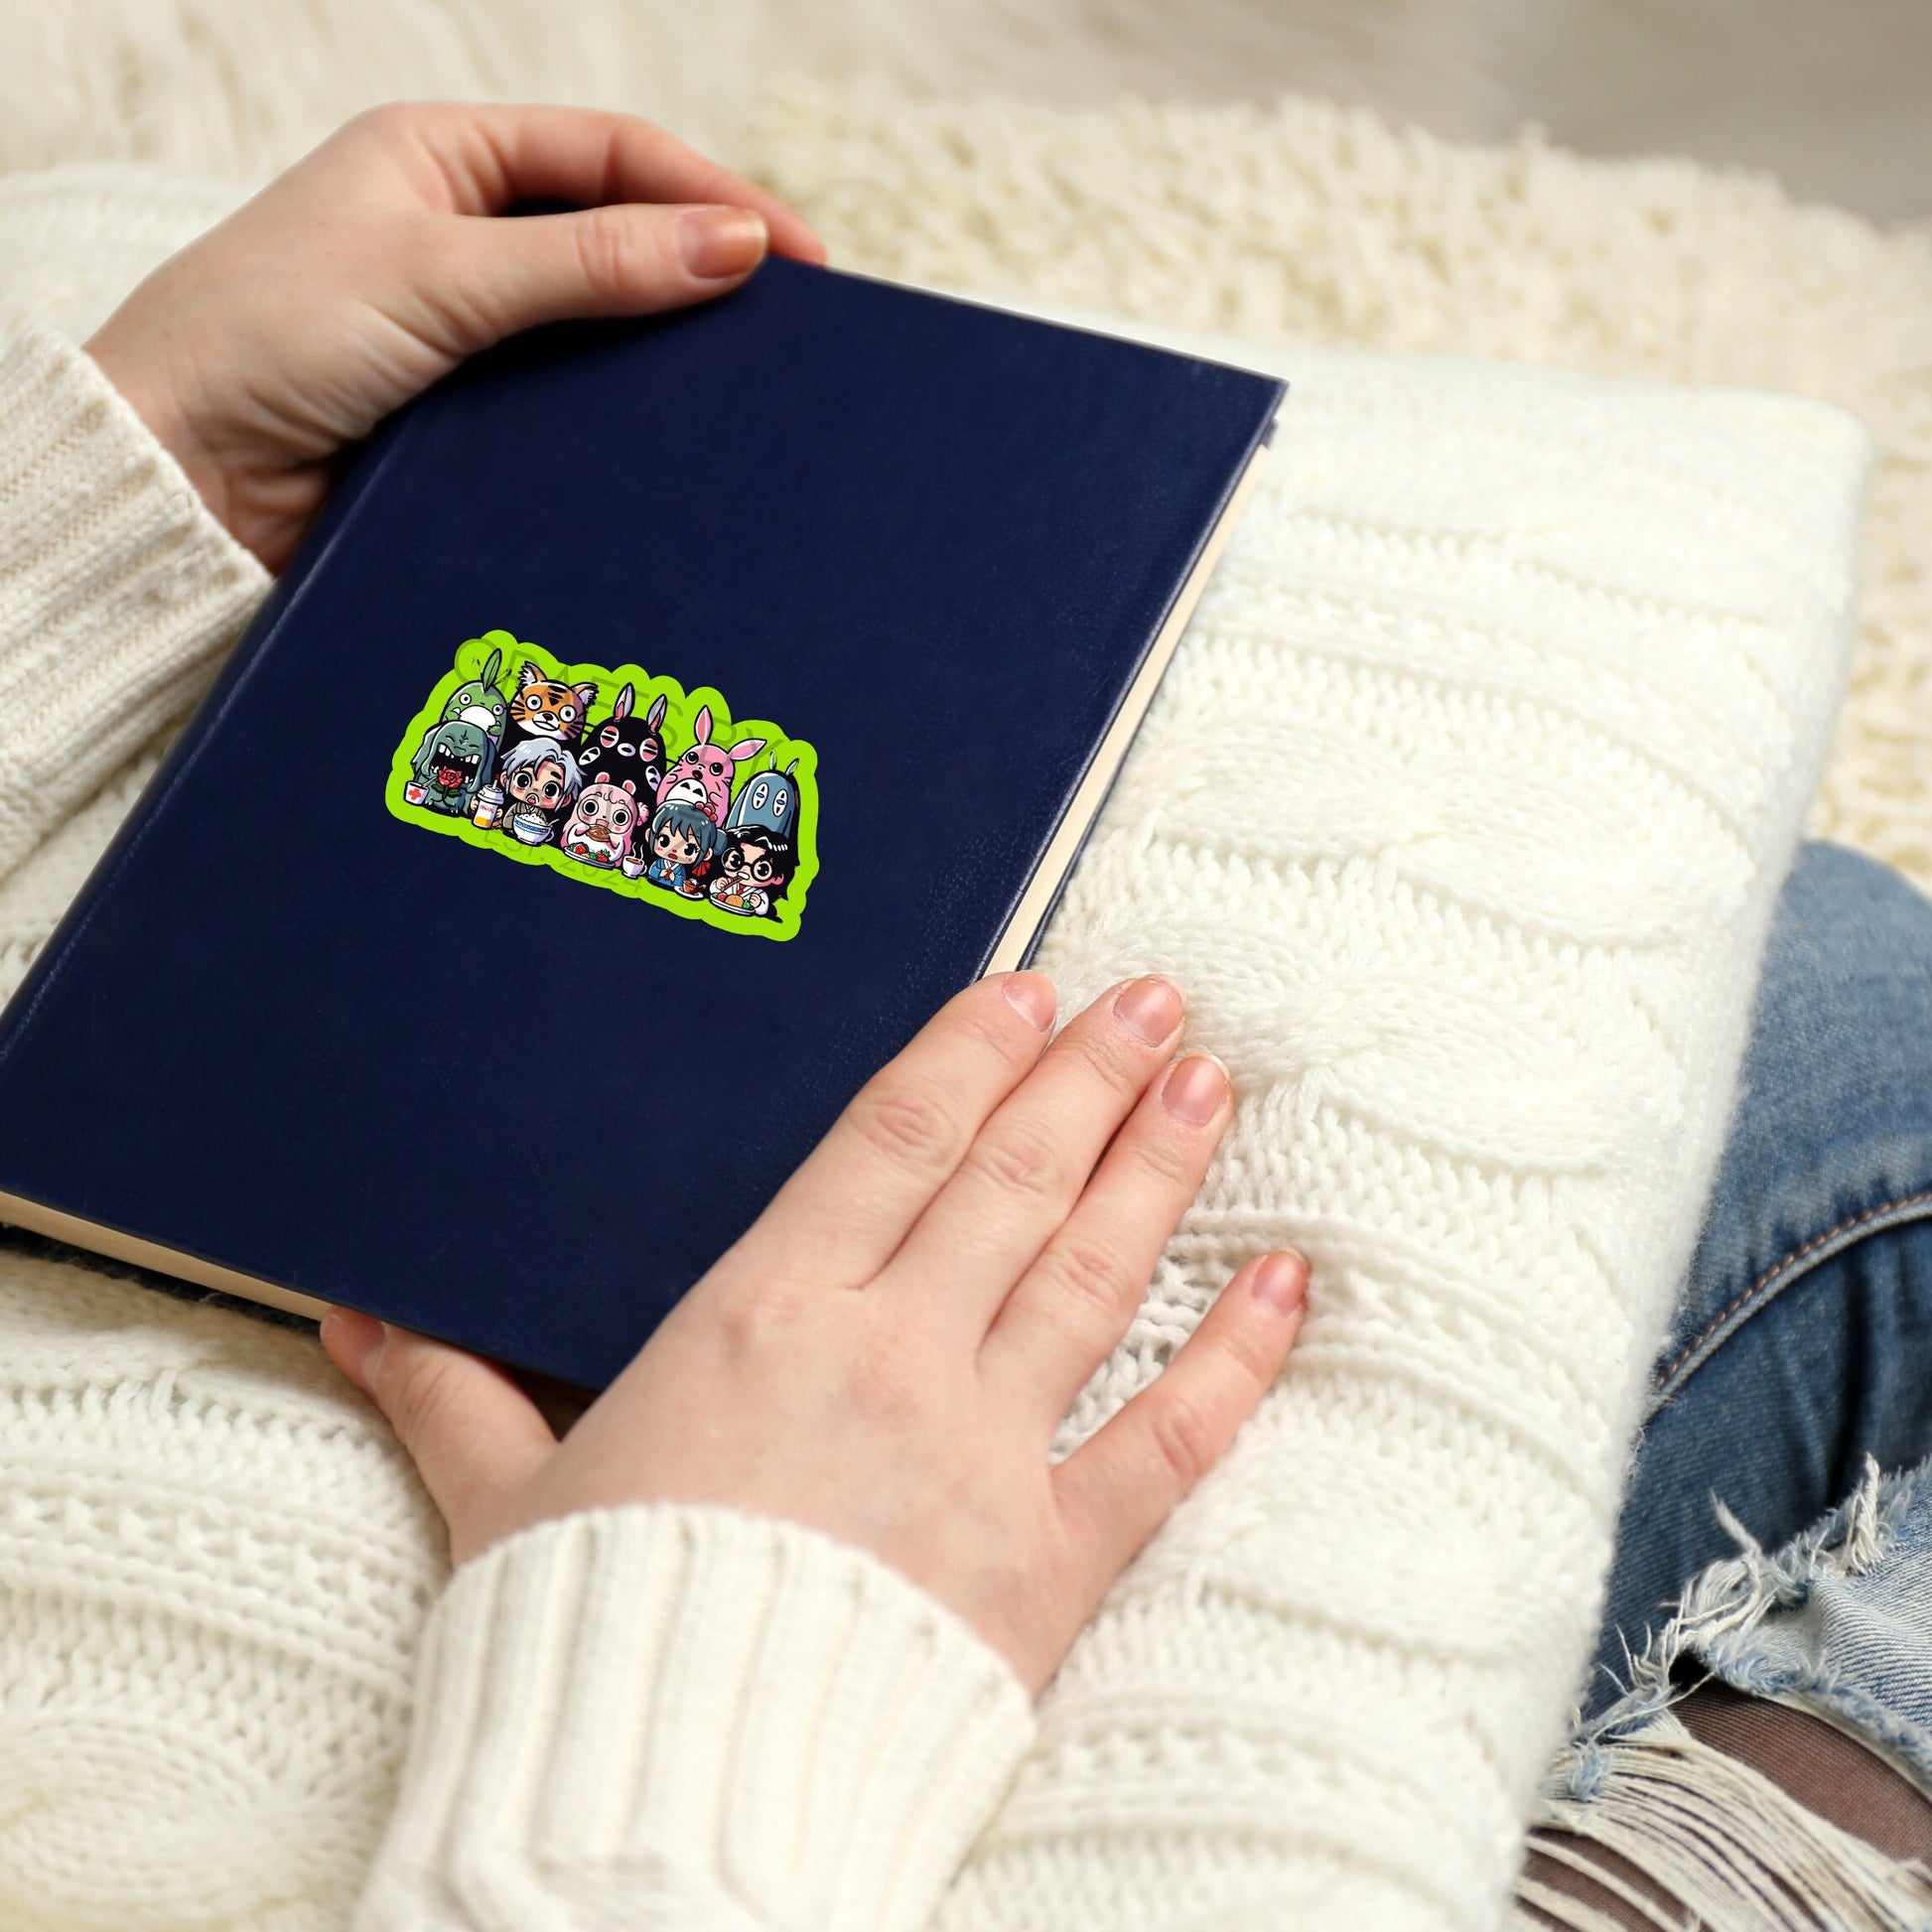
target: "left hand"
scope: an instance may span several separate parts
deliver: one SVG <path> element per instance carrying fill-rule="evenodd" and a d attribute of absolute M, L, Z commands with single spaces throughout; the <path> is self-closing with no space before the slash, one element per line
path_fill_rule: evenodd
<path fill-rule="evenodd" d="M 798 1523 L 877 1557 L 954 1611 L 1036 1693 L 1131 1557 L 1222 1452 L 1282 1367 L 1301 1322 L 1307 1263 L 1287 1252 L 1261 1257 L 1238 1273 L 1162 1375 L 1056 1467 L 1047 1456 L 1056 1424 L 1133 1319 L 1163 1247 L 1194 1193 L 1233 1109 L 1225 1070 L 1199 1053 L 1175 1059 L 1184 1006 L 1172 982 L 1148 977 L 1111 990 L 1050 1039 L 1054 991 L 1041 975 L 1022 971 L 966 988 L 870 1083 L 752 1227 L 679 1302 L 637 1356 L 561 1443 L 504 1373 L 461 1351 L 340 1309 L 322 1326 L 330 1354 L 386 1413 L 447 1520 L 457 1563 L 527 1527 L 580 1511 L 651 1503 L 710 1505 Z"/>
<path fill-rule="evenodd" d="M 569 107 L 416 104 L 379 107 L 352 120 L 236 212 L 150 274 L 85 345 L 98 364 L 178 462 L 214 515 L 273 571 L 286 562 L 326 496 L 334 457 L 462 360 L 518 331 L 549 320 L 645 314 L 708 299 L 738 286 L 772 247 L 805 260 L 823 260 L 824 249 L 804 219 L 768 195 L 641 119 Z M 515 203 L 546 198 L 586 205 L 577 212 L 494 219 Z"/>

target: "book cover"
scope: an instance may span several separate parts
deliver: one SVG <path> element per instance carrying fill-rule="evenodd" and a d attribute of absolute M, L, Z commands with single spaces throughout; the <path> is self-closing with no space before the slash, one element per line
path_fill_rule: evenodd
<path fill-rule="evenodd" d="M 0 1218 L 290 1308 L 341 1302 L 585 1387 L 606 1384 L 822 1135 L 857 1087 L 962 984 L 1026 955 L 1105 789 L 1282 399 L 1273 378 L 775 258 L 722 302 L 653 320 L 538 330 L 469 364 L 387 424 L 353 466 L 0 1022 Z"/>

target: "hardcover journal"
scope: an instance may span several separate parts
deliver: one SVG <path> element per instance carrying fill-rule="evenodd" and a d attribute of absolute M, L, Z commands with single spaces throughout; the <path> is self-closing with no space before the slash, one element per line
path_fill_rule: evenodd
<path fill-rule="evenodd" d="M 192 1283 L 309 1313 L 339 1302 L 581 1386 L 605 1385 L 813 1146 L 861 1083 L 965 982 L 1027 959 L 1257 469 L 1282 395 L 1273 378 L 776 258 L 719 303 L 641 322 L 538 330 L 469 363 L 383 427 L 341 486 L 0 1021 L 0 1218 Z"/>

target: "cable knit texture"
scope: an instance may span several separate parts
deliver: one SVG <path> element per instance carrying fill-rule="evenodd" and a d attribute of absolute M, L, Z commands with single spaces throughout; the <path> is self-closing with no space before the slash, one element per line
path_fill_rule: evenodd
<path fill-rule="evenodd" d="M 346 115 L 383 98 L 561 99 L 641 111 L 741 161 L 810 212 L 844 264 L 902 279 L 1030 292 L 1111 313 L 1275 341 L 1506 357 L 1589 372 L 1809 394 L 1858 413 L 1879 445 L 1868 498 L 1861 646 L 1809 831 L 1864 850 L 1932 888 L 1932 224 L 1888 231 L 1837 208 L 1795 203 L 1768 177 L 1661 158 L 1598 162 L 1553 147 L 1533 129 L 1493 146 L 1449 141 L 1333 100 L 1291 96 L 1267 105 L 1203 103 L 1195 58 L 1322 85 L 1323 65 L 1340 57 L 1345 87 L 1373 80 L 1374 26 L 1324 46 L 1319 9 L 1089 0 L 991 7 L 962 0 L 852 0 L 801 8 L 773 0 L 573 0 L 568 35 L 542 0 L 20 0 L 0 18 L 0 169 L 96 156 L 139 157 L 246 177 L 287 165 Z M 107 268 L 173 212 L 152 184 L 135 204 L 113 170 L 72 176 L 56 209 L 30 187 L 35 233 L 56 236 L 66 263 L 82 224 Z M 1449 115 L 1490 10 L 1453 7 L 1449 45 L 1429 41 L 1440 10 L 1397 5 L 1380 23 L 1435 116 Z M 1160 102 L 1124 98 L 1073 113 L 1036 97 L 1053 89 L 1090 99 L 1139 34 Z M 832 83 L 824 77 L 885 70 L 901 85 Z M 19 232 L 0 180 L 0 249 Z"/>
<path fill-rule="evenodd" d="M 762 175 L 811 213 L 841 261 L 895 278 L 1026 293 L 1142 319 L 1279 342 L 1507 357 L 1597 374 L 1742 386 L 1817 396 L 1859 414 L 1878 441 L 1865 526 L 1866 587 L 1848 698 L 1808 829 L 1894 865 L 1932 893 L 1932 227 L 1886 232 L 1836 208 L 1795 205 L 1769 179 L 1660 159 L 1604 164 L 1552 148 L 1532 130 L 1503 146 L 1456 145 L 1329 101 L 1290 98 L 1268 108 L 1132 101 L 1076 113 L 1021 101 L 907 101 L 877 89 L 796 82 L 775 87 L 758 108 L 749 154 Z"/>
<path fill-rule="evenodd" d="M 424 1701 L 398 1811 L 357 1924 L 364 1928 L 483 1927 L 502 1932 L 552 1924 L 683 1928 L 798 1926 L 918 1928 L 992 1809 L 1032 1735 L 1031 1705 L 1015 1676 L 942 1607 L 881 1565 L 803 1529 L 701 1508 L 598 1512 L 510 1541 L 457 1574 L 423 1656 Z"/>
<path fill-rule="evenodd" d="M 111 385 L 56 334 L 28 323 L 15 333 L 0 363 L 0 418 L 9 430 L 0 457 L 0 876 L 11 869 L 163 727 L 180 720 L 201 675 L 266 590 L 267 576 L 255 558 L 230 540 Z"/>
<path fill-rule="evenodd" d="M 1864 435 L 1837 412 L 1766 396 L 1629 386 L 1471 363 L 1233 348 L 1297 384 L 1273 469 L 1197 615 L 1053 926 L 1044 960 L 1071 1006 L 1113 976 L 1160 965 L 1190 986 L 1195 1039 L 1230 1062 L 1238 1103 L 1228 1143 L 1128 1336 L 1068 1419 L 1065 1450 L 1156 1373 L 1244 1255 L 1296 1241 L 1315 1262 L 1311 1315 L 1286 1383 L 1117 1588 L 1039 1707 L 1037 1739 L 937 1910 L 947 1928 L 1311 1924 L 1374 1928 L 1493 1925 L 1592 1628 L 1635 1399 L 1719 1151 L 1763 928 L 1821 760 L 1850 645 Z M 0 1267 L 0 1433 L 8 1470 L 0 1560 L 0 1922 L 23 1927 L 311 1928 L 343 1923 L 395 1796 L 411 1656 L 443 1563 L 425 1500 L 369 1410 L 331 1379 L 310 1340 L 35 1260 Z M 758 1911 L 793 1871 L 868 1910 L 906 1917 L 1016 1742 L 981 1655 L 860 1560 L 749 1526 L 630 1513 L 538 1533 L 454 1588 L 435 1620 L 409 1776 L 370 1911 L 541 1928 L 697 1907 Z M 180 238 L 223 197 L 132 182 L 116 245 L 111 176 L 0 193 L 0 238 L 47 310 L 81 328 L 111 295 L 86 266 Z M 23 959 L 129 794 L 128 775 L 0 879 L 0 937 Z M 96 621 L 161 671 L 103 693 L 99 729 L 120 732 L 130 689 L 186 694 L 204 649 L 172 604 L 130 628 L 111 597 Z M 876 1706 L 806 1706 L 865 1650 L 948 1734 L 919 1738 Z M 33 547 L 6 562 L 6 608 L 46 609 L 55 592 Z M 637 1879 L 621 1904 L 578 1864 L 601 1848 Z M 853 1758 L 866 1750 L 926 1792 L 877 1793 Z M 91 253 L 61 254 L 59 208 L 79 209 Z M 649 1646 L 667 1630 L 691 1633 L 690 1671 Z M 842 1862 L 797 1839 L 805 1827 L 847 1833 Z M 203 531 L 181 567 L 212 570 L 225 551 Z M 56 413 L 92 391 L 69 362 Z M 107 647 L 73 612 L 79 660 Z"/>

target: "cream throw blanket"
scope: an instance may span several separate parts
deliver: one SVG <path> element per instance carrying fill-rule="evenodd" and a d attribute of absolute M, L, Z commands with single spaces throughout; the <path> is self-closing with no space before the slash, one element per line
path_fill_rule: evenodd
<path fill-rule="evenodd" d="M 1297 383 L 1272 475 L 1206 597 L 1054 927 L 1044 963 L 1077 1000 L 1111 976 L 1161 964 L 1191 987 L 1196 1039 L 1229 1059 L 1240 1096 L 1235 1130 L 1130 1335 L 1070 1419 L 1071 1441 L 1154 1373 L 1242 1255 L 1299 1241 L 1316 1264 L 1312 1312 L 1290 1375 L 1228 1459 L 1126 1578 L 1042 1704 L 1039 1742 L 942 1909 L 949 1927 L 1246 1924 L 1486 1927 L 1501 1913 L 1539 1766 L 1557 1741 L 1594 1618 L 1634 1403 L 1722 1138 L 1760 937 L 1823 753 L 1850 641 L 1864 437 L 1851 420 L 1800 401 L 1620 385 L 1487 365 L 1308 351 L 1252 353 Z M 0 1918 L 20 1927 L 335 1926 L 387 1807 L 407 1705 L 407 1659 L 441 1562 L 421 1498 L 380 1429 L 300 1338 L 39 1263 L 0 1269 Z M 130 273 L 220 210 L 222 196 L 111 173 L 0 189 L 0 256 L 15 300 L 83 329 Z M 124 782 L 0 883 L 0 946 L 16 973 L 126 801 Z"/>
<path fill-rule="evenodd" d="M 1864 590 L 1849 697 L 1808 829 L 1864 850 L 1932 889 L 1932 229 L 1887 233 L 1834 208 L 1795 207 L 1767 180 L 1665 161 L 1613 164 L 1582 160 L 1527 135 L 1508 147 L 1457 146 L 1327 102 L 1289 98 L 1272 110 L 1136 103 L 1078 114 L 1016 102 L 912 102 L 802 83 L 775 90 L 747 138 L 750 158 L 823 226 L 841 260 L 891 277 L 1020 292 L 1147 321 L 1278 342 L 1497 356 L 1599 374 L 1735 385 L 1815 396 L 1858 414 L 1877 442 L 1864 532 Z"/>

